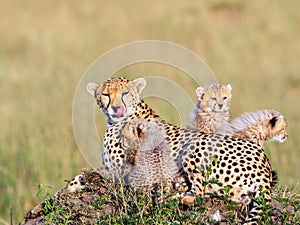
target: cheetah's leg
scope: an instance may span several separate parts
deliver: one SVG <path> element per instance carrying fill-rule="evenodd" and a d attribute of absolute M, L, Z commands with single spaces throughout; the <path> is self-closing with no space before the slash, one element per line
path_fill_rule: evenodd
<path fill-rule="evenodd" d="M 177 192 L 187 192 L 190 188 L 191 185 L 186 174 L 183 170 L 183 168 L 182 168 L 175 174 L 174 178 L 173 176 L 172 185 L 173 189 Z"/>
<path fill-rule="evenodd" d="M 249 198 L 248 196 L 244 199 L 248 199 L 251 201 L 248 203 L 249 207 L 249 212 L 246 218 L 245 219 L 243 224 L 248 225 L 256 225 L 260 224 L 258 222 L 259 215 L 262 211 L 262 209 L 261 207 L 255 199 L 260 196 L 260 191 L 258 187 L 256 186 L 253 191 L 249 192 L 249 190 L 246 194 L 249 195 L 251 195 L 255 198 L 253 199 Z M 265 192 L 263 197 L 269 204 L 271 200 L 270 194 L 269 192 Z M 245 196 L 245 192 L 242 196 L 244 195 Z"/>
<path fill-rule="evenodd" d="M 181 199 L 181 203 L 184 204 L 189 205 L 193 205 L 197 196 L 204 197 L 204 186 L 203 184 L 204 178 L 201 172 L 197 172 L 196 171 L 192 172 L 188 172 L 187 174 L 190 184 L 191 182 L 191 187 L 189 191 L 185 193 Z"/>

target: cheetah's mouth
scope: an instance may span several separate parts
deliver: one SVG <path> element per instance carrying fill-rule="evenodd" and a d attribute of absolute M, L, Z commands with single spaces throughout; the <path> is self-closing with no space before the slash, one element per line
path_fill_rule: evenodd
<path fill-rule="evenodd" d="M 122 115 L 118 115 L 112 114 L 114 115 L 109 115 L 108 125 L 109 124 L 114 124 L 120 122 L 124 120 L 125 116 L 124 114 Z"/>
<path fill-rule="evenodd" d="M 114 110 L 109 116 L 111 120 L 111 122 L 116 123 L 122 121 L 126 116 L 125 107 L 123 106 L 118 107 L 120 108 L 115 108 Z"/>
<path fill-rule="evenodd" d="M 114 114 L 110 116 L 113 118 L 120 118 L 124 117 L 124 114 L 119 114 L 121 115 L 117 114 Z"/>
<path fill-rule="evenodd" d="M 114 110 L 114 114 L 112 116 L 113 118 L 117 118 L 124 117 L 125 110 L 124 106 L 122 106 L 118 107 L 118 108 Z"/>
<path fill-rule="evenodd" d="M 227 107 L 223 106 L 219 106 L 221 107 L 217 107 L 213 110 L 218 113 L 222 113 L 227 110 L 228 110 Z"/>

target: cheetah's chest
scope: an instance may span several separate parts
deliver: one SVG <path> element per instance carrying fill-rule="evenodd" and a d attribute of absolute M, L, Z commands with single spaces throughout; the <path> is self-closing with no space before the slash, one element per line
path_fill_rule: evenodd
<path fill-rule="evenodd" d="M 123 124 L 118 124 L 120 125 L 113 125 L 107 128 L 107 130 L 104 136 L 104 146 L 102 156 L 103 166 L 104 164 L 105 169 L 113 173 L 114 174 L 120 174 L 121 172 L 120 170 L 125 161 L 125 154 L 124 150 L 121 145 L 120 136 L 120 131 Z"/>

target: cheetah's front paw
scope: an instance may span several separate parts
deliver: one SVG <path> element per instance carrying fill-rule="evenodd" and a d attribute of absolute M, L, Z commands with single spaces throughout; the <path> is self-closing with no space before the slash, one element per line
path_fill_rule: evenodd
<path fill-rule="evenodd" d="M 185 205 L 191 206 L 194 205 L 195 200 L 196 198 L 195 196 L 187 195 L 185 196 L 184 196 L 180 199 L 180 203 L 184 204 Z"/>

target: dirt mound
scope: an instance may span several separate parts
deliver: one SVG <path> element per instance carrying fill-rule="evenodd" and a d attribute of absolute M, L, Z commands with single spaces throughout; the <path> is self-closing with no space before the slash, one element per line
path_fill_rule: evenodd
<path fill-rule="evenodd" d="M 237 224 L 241 223 L 247 211 L 239 205 L 229 201 L 226 197 L 212 196 L 204 199 L 198 198 L 193 207 L 188 207 L 180 204 L 178 200 L 162 193 L 158 192 L 156 198 L 149 194 L 141 194 L 134 192 L 131 188 L 120 183 L 115 183 L 104 177 L 102 172 L 98 171 L 84 172 L 85 188 L 79 191 L 71 192 L 65 188 L 58 191 L 54 194 L 50 194 L 46 200 L 42 202 L 27 213 L 25 217 L 24 225 L 39 224 L 109 224 L 113 223 L 122 224 L 148 224 L 154 221 L 167 222 L 170 224 L 197 224 L 201 223 L 214 224 L 213 219 L 218 219 L 222 221 L 218 224 Z M 263 219 L 275 224 L 284 224 L 287 222 L 295 223 L 299 218 L 299 200 L 297 211 L 294 205 L 285 204 L 283 208 L 284 199 L 278 196 L 277 200 L 272 200 L 271 205 L 266 207 Z"/>

